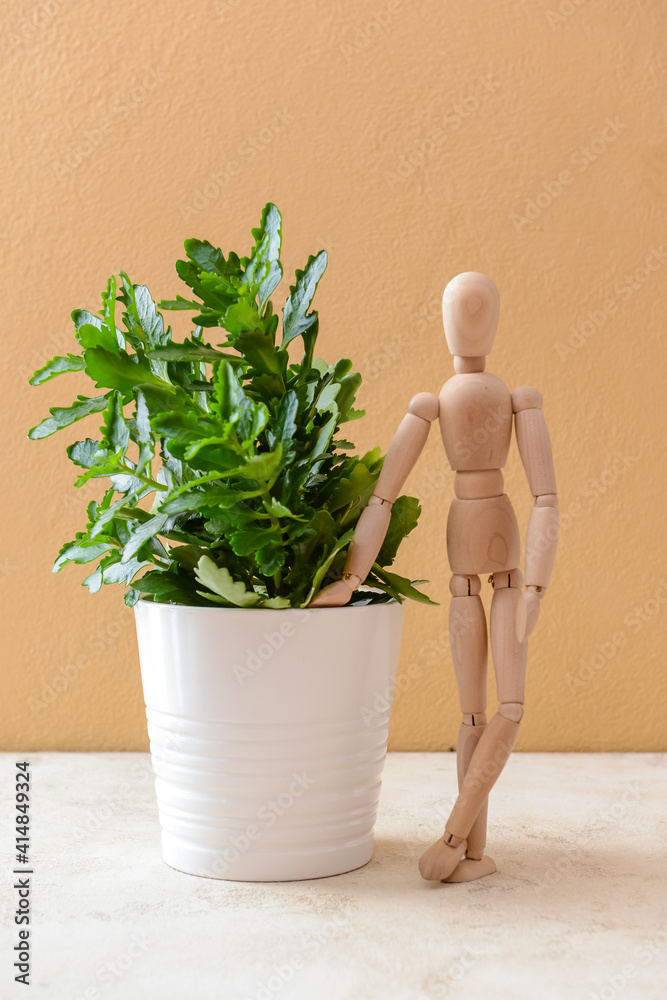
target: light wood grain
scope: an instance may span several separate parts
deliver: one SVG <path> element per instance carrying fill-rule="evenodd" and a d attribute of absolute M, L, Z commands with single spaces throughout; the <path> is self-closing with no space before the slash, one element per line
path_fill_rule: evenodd
<path fill-rule="evenodd" d="M 541 409 L 534 406 L 515 411 L 515 427 L 518 448 L 532 494 L 536 497 L 543 494 L 556 494 L 556 486 L 550 439 L 545 419 Z M 516 400 L 517 394 L 522 390 L 517 390 L 512 394 L 513 405 L 517 405 Z"/>
<path fill-rule="evenodd" d="M 439 417 L 441 434 L 448 460 L 452 469 L 473 471 L 503 468 L 506 463 L 510 445 L 512 426 L 512 405 L 510 391 L 501 379 L 489 372 L 454 375 L 446 382 L 439 394 L 440 413 Z"/>
<path fill-rule="evenodd" d="M 515 514 L 507 494 L 499 497 L 473 500 L 454 499 L 451 504 L 447 525 L 447 548 L 450 567 L 455 574 L 477 574 L 511 570 L 518 566 L 520 555 L 520 536 Z"/>

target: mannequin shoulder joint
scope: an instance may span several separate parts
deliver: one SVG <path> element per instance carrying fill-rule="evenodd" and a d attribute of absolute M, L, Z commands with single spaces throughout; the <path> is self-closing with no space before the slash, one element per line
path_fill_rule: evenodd
<path fill-rule="evenodd" d="M 527 409 L 542 409 L 542 396 L 536 388 L 529 386 L 522 386 L 512 391 L 512 408 L 514 413 Z"/>
<path fill-rule="evenodd" d="M 438 397 L 431 393 L 427 392 L 420 392 L 411 398 L 408 408 L 408 412 L 432 423 L 439 416 L 439 402 Z"/>

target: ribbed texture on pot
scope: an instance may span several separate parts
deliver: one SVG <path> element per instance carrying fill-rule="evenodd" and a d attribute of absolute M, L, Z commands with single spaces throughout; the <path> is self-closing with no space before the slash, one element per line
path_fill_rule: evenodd
<path fill-rule="evenodd" d="M 314 878 L 350 870 L 370 860 L 385 755 L 403 609 L 394 605 L 301 612 L 297 623 L 292 612 L 184 608 L 147 604 L 138 610 L 137 621 L 147 713 L 165 860 L 175 868 L 202 876 L 254 881 Z M 271 642 L 275 647 L 265 661 L 253 651 Z M 298 626 L 279 644 L 286 622 Z M 247 671 L 247 662 L 260 666 Z"/>

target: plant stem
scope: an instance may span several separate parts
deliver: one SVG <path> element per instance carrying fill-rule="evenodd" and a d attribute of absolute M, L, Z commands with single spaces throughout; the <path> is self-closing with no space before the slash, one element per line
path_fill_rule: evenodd
<path fill-rule="evenodd" d="M 134 470 L 123 464 L 120 467 L 121 471 L 133 477 L 138 479 L 155 490 L 168 492 L 168 487 L 155 481 L 151 478 L 139 474 Z"/>

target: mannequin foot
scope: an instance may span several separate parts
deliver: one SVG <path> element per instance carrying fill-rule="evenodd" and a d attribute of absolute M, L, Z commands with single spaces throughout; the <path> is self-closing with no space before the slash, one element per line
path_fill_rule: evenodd
<path fill-rule="evenodd" d="M 481 859 L 463 858 L 451 874 L 442 880 L 443 882 L 450 883 L 468 882 L 496 872 L 497 868 L 493 860 L 485 854 Z"/>
<path fill-rule="evenodd" d="M 439 838 L 419 859 L 419 870 L 423 879 L 428 881 L 435 880 L 442 880 L 451 874 L 464 857 L 467 846 L 467 841 L 463 840 L 455 847 L 450 846 L 445 843 L 443 838 Z"/>

